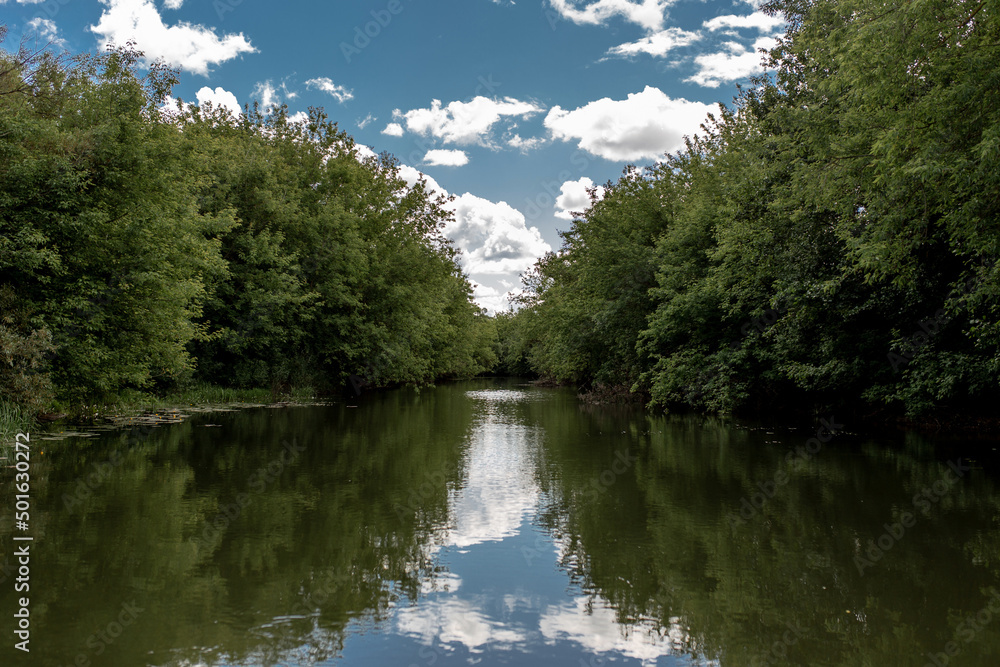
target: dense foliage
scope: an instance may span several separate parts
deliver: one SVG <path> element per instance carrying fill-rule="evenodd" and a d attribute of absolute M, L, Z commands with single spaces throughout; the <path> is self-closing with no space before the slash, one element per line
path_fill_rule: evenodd
<path fill-rule="evenodd" d="M 0 399 L 41 409 L 53 399 L 74 400 L 113 395 L 124 388 L 165 389 L 197 379 L 223 385 L 260 387 L 369 385 L 426 384 L 439 378 L 473 375 L 493 364 L 493 323 L 471 302 L 471 288 L 442 229 L 451 214 L 442 198 L 427 191 L 422 181 L 410 187 L 399 176 L 397 163 L 389 156 L 365 157 L 321 110 L 312 110 L 307 121 L 292 122 L 285 109 L 236 115 L 225 110 L 165 103 L 176 78 L 172 72 L 154 65 L 144 77 L 138 74 L 139 53 L 129 46 L 101 55 L 68 59 L 43 52 L 0 53 Z"/>
<path fill-rule="evenodd" d="M 786 18 L 788 30 L 769 56 L 771 75 L 757 80 L 680 152 L 643 171 L 630 167 L 564 236 L 564 248 L 542 259 L 525 281 L 527 288 L 507 349 L 520 349 L 538 374 L 587 386 L 622 385 L 650 396 L 653 404 L 728 410 L 772 405 L 808 407 L 845 403 L 919 413 L 947 407 L 992 408 L 1000 392 L 1000 224 L 1000 17 L 994 4 L 970 0 L 771 0 L 763 10 Z"/>

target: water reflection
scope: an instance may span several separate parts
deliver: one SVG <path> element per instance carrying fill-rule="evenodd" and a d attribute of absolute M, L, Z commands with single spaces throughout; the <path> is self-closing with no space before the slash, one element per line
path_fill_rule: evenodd
<path fill-rule="evenodd" d="M 816 430 L 761 428 L 718 420 L 654 417 L 640 412 L 581 408 L 572 392 L 485 380 L 417 392 L 373 394 L 357 407 L 262 409 L 196 417 L 130 444 L 126 434 L 112 433 L 55 445 L 33 462 L 32 652 L 28 661 L 7 642 L 0 649 L 0 664 L 57 665 L 495 665 L 915 665 L 993 665 L 1000 652 L 1000 618 L 988 610 L 994 589 L 1000 590 L 1000 502 L 992 475 L 992 444 L 930 442 L 914 436 L 873 439 L 839 436 L 801 464 L 789 467 L 787 456 Z M 0 633 L 12 638 L 12 579 L 0 572 Z M 11 523 L 6 510 L 0 523 L 0 564 L 10 561 Z M 140 610 L 125 629 L 113 626 L 125 605 Z M 11 508 L 14 494 L 5 477 L 0 503 Z M 960 478 L 953 473 L 958 457 L 971 469 Z M 80 481 L 102 470 L 83 494 Z"/>
<path fill-rule="evenodd" d="M 449 499 L 449 525 L 445 533 L 445 544 L 466 547 L 488 541 L 498 541 L 516 535 L 523 521 L 536 507 L 538 496 L 538 488 L 534 478 L 535 462 L 541 435 L 540 429 L 526 424 L 517 417 L 518 408 L 531 398 L 531 394 L 525 390 L 470 390 L 464 395 L 471 400 L 477 417 L 464 458 L 465 476 L 461 486 L 451 492 Z"/>

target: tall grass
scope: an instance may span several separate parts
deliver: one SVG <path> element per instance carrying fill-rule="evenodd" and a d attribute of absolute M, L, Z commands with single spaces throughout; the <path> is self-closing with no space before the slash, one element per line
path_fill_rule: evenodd
<path fill-rule="evenodd" d="M 37 423 L 33 416 L 20 407 L 12 403 L 0 401 L 0 456 L 10 456 L 9 452 L 13 449 L 14 438 L 19 433 L 29 433 L 37 428 Z"/>

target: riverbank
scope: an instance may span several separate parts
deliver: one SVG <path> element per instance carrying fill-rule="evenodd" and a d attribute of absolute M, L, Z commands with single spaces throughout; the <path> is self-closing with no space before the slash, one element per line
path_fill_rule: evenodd
<path fill-rule="evenodd" d="M 237 389 L 206 384 L 201 384 L 161 395 L 133 390 L 124 391 L 111 400 L 64 407 L 65 412 L 50 415 L 52 419 L 45 421 L 12 403 L 0 402 L 0 447 L 11 443 L 18 432 L 40 432 L 69 423 L 76 424 L 93 423 L 99 421 L 128 421 L 149 413 L 169 411 L 197 406 L 235 404 L 267 404 L 285 401 L 314 400 L 316 395 L 312 387 L 298 388 L 276 394 L 267 388 Z"/>
<path fill-rule="evenodd" d="M 992 412 L 941 408 L 917 415 L 907 415 L 901 406 L 887 407 L 861 403 L 851 404 L 845 401 L 828 407 L 824 410 L 815 405 L 788 403 L 778 404 L 754 403 L 753 407 L 727 412 L 715 412 L 695 409 L 683 404 L 669 405 L 663 408 L 648 405 L 650 396 L 644 392 L 633 393 L 627 384 L 595 384 L 583 386 L 569 382 L 561 382 L 550 377 L 533 380 L 532 385 L 543 387 L 571 387 L 576 389 L 578 399 L 587 406 L 639 406 L 652 413 L 661 412 L 677 414 L 722 415 L 772 424 L 797 423 L 805 419 L 813 419 L 823 414 L 832 413 L 852 424 L 854 429 L 874 433 L 890 431 L 906 431 L 936 436 L 961 437 L 981 437 L 989 439 L 1000 437 L 1000 416 Z"/>

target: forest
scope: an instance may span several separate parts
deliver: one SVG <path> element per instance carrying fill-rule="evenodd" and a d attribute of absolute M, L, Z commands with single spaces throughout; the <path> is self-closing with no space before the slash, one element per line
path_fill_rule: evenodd
<path fill-rule="evenodd" d="M 498 317 L 499 364 L 509 372 L 531 371 L 558 381 L 578 383 L 598 401 L 637 395 L 657 407 L 753 413 L 772 408 L 853 410 L 860 415 L 996 414 L 1000 360 L 1000 28 L 997 4 L 983 1 L 774 0 L 763 5 L 764 12 L 785 17 L 789 29 L 766 58 L 771 75 L 755 79 L 681 151 L 645 168 L 631 166 L 562 234 L 563 248 L 541 259 L 525 279 L 519 310 Z"/>
<path fill-rule="evenodd" d="M 199 382 L 238 387 L 316 387 L 419 385 L 485 373 L 537 376 L 551 382 L 577 384 L 593 400 L 636 399 L 658 409 L 733 413 L 848 408 L 867 414 L 993 414 L 1000 394 L 1000 25 L 997 4 L 983 0 L 771 0 L 762 10 L 785 19 L 788 29 L 766 58 L 769 73 L 754 79 L 680 151 L 644 168 L 631 165 L 562 233 L 563 247 L 536 262 L 511 310 L 491 317 L 475 305 L 456 250 L 441 231 L 451 214 L 443 197 L 402 180 L 394 157 L 363 158 L 322 109 L 313 109 L 306 123 L 291 122 L 286 109 L 232 116 L 224 110 L 185 105 L 163 111 L 177 74 L 158 65 L 143 70 L 134 46 L 71 59 L 22 49 L 0 55 L 0 401 L 36 412 L 134 388 L 155 392 Z"/>
<path fill-rule="evenodd" d="M 399 176 L 398 162 L 390 156 L 364 157 L 321 109 L 313 109 L 307 122 L 290 122 L 286 107 L 263 114 L 256 107 L 237 117 L 226 110 L 166 103 L 177 74 L 157 64 L 140 74 L 140 52 L 132 45 L 69 60 L 46 51 L 5 53 L 0 65 L 0 399 L 32 412 L 105 400 L 128 388 L 156 393 L 195 384 L 283 389 L 306 386 L 320 392 L 348 385 L 379 387 L 475 375 L 493 366 L 492 322 L 471 300 L 471 287 L 457 260 L 457 251 L 441 231 L 450 214 L 442 197 L 426 189 L 423 180 L 409 187 Z"/>

